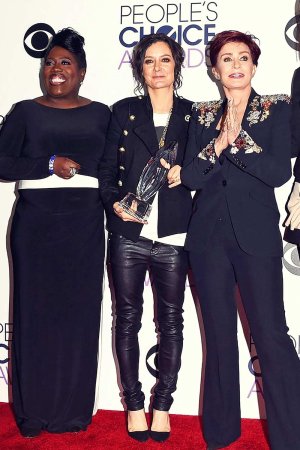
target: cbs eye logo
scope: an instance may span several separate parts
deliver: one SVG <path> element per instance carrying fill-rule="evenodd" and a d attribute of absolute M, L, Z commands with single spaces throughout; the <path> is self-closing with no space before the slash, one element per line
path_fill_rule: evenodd
<path fill-rule="evenodd" d="M 159 345 L 154 345 L 156 346 L 151 347 L 147 353 L 146 358 L 146 366 L 149 372 L 153 377 L 158 378 L 159 378 L 158 363 L 158 355 Z"/>
<path fill-rule="evenodd" d="M 255 376 L 256 377 L 262 377 L 261 371 L 259 363 L 259 360 L 257 354 L 250 359 L 250 360 L 248 364 L 248 368 L 251 374 Z"/>
<path fill-rule="evenodd" d="M 288 243 L 284 246 L 283 255 L 283 264 L 286 269 L 291 273 L 295 275 L 300 276 L 300 262 L 298 250 L 297 246 L 293 244 Z"/>
<path fill-rule="evenodd" d="M 37 23 L 30 27 L 26 32 L 23 39 L 23 42 L 25 50 L 31 57 L 38 58 L 42 58 L 48 45 L 50 40 L 55 33 L 52 27 L 45 23 Z"/>
<path fill-rule="evenodd" d="M 300 15 L 297 15 L 290 19 L 286 25 L 285 30 L 285 37 L 286 41 L 291 48 L 299 52 L 300 48 L 299 40 L 300 36 Z"/>
<path fill-rule="evenodd" d="M 9 359 L 9 358 L 6 354 L 2 356 L 1 355 L 0 364 L 4 364 L 8 363 Z M 0 344 L 0 349 L 4 349 L 4 351 L 5 353 L 9 351 L 9 347 L 5 344 Z"/>
<path fill-rule="evenodd" d="M 159 28 L 156 33 L 161 33 L 165 34 L 171 38 L 175 40 L 176 40 L 177 36 L 176 35 L 176 31 L 169 25 L 164 25 Z"/>

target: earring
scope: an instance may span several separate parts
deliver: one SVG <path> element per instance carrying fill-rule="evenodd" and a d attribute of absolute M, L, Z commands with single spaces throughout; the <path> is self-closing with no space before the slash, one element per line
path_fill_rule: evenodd
<path fill-rule="evenodd" d="M 220 80 L 220 75 L 219 74 L 215 74 L 215 78 L 218 80 Z"/>
<path fill-rule="evenodd" d="M 80 83 L 81 86 L 83 84 L 83 80 L 81 80 Z"/>

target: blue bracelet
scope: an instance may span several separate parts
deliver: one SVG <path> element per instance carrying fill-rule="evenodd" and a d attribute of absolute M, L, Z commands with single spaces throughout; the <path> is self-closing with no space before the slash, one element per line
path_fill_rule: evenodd
<path fill-rule="evenodd" d="M 49 160 L 49 174 L 52 175 L 54 174 L 54 162 L 56 158 L 56 155 L 52 155 Z"/>

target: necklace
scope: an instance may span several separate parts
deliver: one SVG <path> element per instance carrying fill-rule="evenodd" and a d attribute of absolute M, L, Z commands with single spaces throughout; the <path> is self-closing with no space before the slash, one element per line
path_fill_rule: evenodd
<path fill-rule="evenodd" d="M 171 115 L 172 113 L 173 107 L 171 107 L 171 108 L 168 115 L 165 127 L 164 127 L 162 135 L 159 142 L 159 149 L 163 147 L 165 143 L 165 139 L 169 124 Z"/>

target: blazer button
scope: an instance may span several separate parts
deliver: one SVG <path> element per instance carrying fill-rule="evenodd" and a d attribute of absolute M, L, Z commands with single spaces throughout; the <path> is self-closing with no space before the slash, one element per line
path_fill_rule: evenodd
<path fill-rule="evenodd" d="M 128 131 L 125 129 L 124 128 L 123 133 L 126 137 L 128 135 Z"/>
<path fill-rule="evenodd" d="M 225 180 L 224 181 L 223 179 L 222 184 L 224 187 L 227 185 L 227 181 Z"/>
<path fill-rule="evenodd" d="M 120 147 L 119 150 L 121 152 L 125 152 L 125 148 L 124 147 Z"/>

